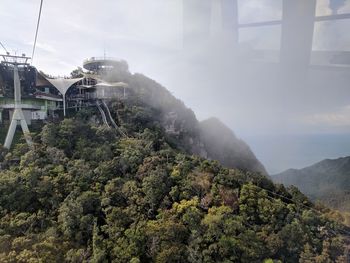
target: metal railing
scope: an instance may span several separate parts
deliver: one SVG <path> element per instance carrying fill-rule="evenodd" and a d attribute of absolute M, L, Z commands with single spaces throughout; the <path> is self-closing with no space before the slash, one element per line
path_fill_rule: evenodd
<path fill-rule="evenodd" d="M 97 61 L 102 61 L 106 60 L 113 61 L 118 61 L 116 62 L 120 61 L 120 59 L 113 57 L 92 57 L 83 61 L 83 64 L 89 63 Z"/>

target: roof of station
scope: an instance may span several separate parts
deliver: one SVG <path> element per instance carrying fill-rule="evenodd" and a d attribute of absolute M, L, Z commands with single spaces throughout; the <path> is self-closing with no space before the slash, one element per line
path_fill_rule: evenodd
<path fill-rule="evenodd" d="M 50 78 L 39 72 L 38 73 L 38 77 L 37 82 L 41 84 L 38 85 L 51 85 L 55 87 L 62 95 L 65 95 L 69 89 L 71 87 L 75 84 L 83 79 L 84 79 L 84 77 L 78 78 L 68 79 L 70 78 Z M 81 85 L 81 86 L 86 88 L 107 87 L 128 87 L 128 84 L 127 84 L 123 82 L 106 82 L 99 79 L 94 76 L 93 78 L 98 81 L 96 84 L 92 85 Z"/>
<path fill-rule="evenodd" d="M 69 78 L 51 78 L 47 77 L 39 72 L 38 71 L 38 75 L 39 75 L 43 78 L 49 83 L 53 86 L 63 95 L 65 95 L 71 86 L 83 79 L 83 77 L 79 78 L 67 79 Z M 43 84 L 45 83 L 41 81 L 40 83 Z"/>
<path fill-rule="evenodd" d="M 78 82 L 84 78 L 64 79 L 66 78 L 49 79 L 48 77 L 47 79 L 56 89 L 60 91 L 61 94 L 65 95 L 69 88 L 74 84 Z"/>

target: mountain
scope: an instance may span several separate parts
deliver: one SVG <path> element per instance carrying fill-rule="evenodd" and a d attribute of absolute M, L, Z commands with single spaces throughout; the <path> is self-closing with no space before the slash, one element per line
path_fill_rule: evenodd
<path fill-rule="evenodd" d="M 314 200 L 319 200 L 331 207 L 345 211 L 350 211 L 350 156 L 337 159 L 327 159 L 305 168 L 299 170 L 295 169 L 290 169 L 277 175 L 273 175 L 272 178 L 277 182 L 289 185 L 295 185 L 304 193 Z"/>
<path fill-rule="evenodd" d="M 207 151 L 207 158 L 218 160 L 223 165 L 227 167 L 236 168 L 244 170 L 253 171 L 258 172 L 262 174 L 267 175 L 267 173 L 264 167 L 257 159 L 254 154 L 246 143 L 236 137 L 232 130 L 231 130 L 224 124 L 216 118 L 210 118 L 199 123 L 201 137 Z"/>
<path fill-rule="evenodd" d="M 130 90 L 134 93 L 133 96 L 137 98 L 142 98 L 142 102 L 151 107 L 159 111 L 158 120 L 167 132 L 168 136 L 173 138 L 181 147 L 189 153 L 198 155 L 202 157 L 217 160 L 223 165 L 229 168 L 235 168 L 257 172 L 267 175 L 265 168 L 258 160 L 245 142 L 237 138 L 233 132 L 224 124 L 216 118 L 212 118 L 201 122 L 199 122 L 191 109 L 187 108 L 183 102 L 175 97 L 165 88 L 155 81 L 141 74 L 137 74 L 131 75 L 129 71 L 121 72 L 119 71 L 114 74 L 108 74 L 106 80 L 115 82 L 124 81 L 128 83 Z"/>
<path fill-rule="evenodd" d="M 106 102 L 116 126 L 104 126 L 99 110 L 95 107 L 87 107 L 77 111 L 67 111 L 69 117 L 45 123 L 39 132 L 33 135 L 34 147 L 30 148 L 25 144 L 18 144 L 9 152 L 0 146 L 0 262 L 160 262 L 245 262 L 346 262 L 346 249 L 350 242 L 349 230 L 333 210 L 315 205 L 296 188 L 273 184 L 271 180 L 260 173 L 241 169 L 230 169 L 221 165 L 217 161 L 204 158 L 193 152 L 205 154 L 207 139 L 202 140 L 203 130 L 192 112 L 153 81 L 139 74 L 129 75 L 126 79 L 130 89 L 127 99 L 116 99 Z M 217 154 L 230 161 L 232 157 L 225 157 L 216 146 Z M 233 144 L 222 150 L 229 151 L 238 146 Z M 227 141 L 232 142 L 232 133 L 227 131 Z"/>

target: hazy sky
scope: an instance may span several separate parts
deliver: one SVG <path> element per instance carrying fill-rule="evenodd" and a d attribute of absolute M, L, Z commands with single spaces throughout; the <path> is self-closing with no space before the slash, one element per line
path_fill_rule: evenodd
<path fill-rule="evenodd" d="M 89 57 L 106 55 L 127 60 L 131 71 L 144 73 L 162 84 L 194 110 L 200 120 L 212 116 L 217 116 L 232 128 L 239 137 L 247 140 L 262 161 L 281 158 L 276 152 L 277 147 L 266 141 L 264 136 L 283 135 L 286 140 L 280 140 L 278 148 L 288 146 L 288 136 L 311 134 L 350 134 L 350 72 L 326 74 L 311 70 L 305 80 L 294 82 L 291 76 L 281 76 L 278 64 L 252 63 L 252 49 L 278 50 L 280 44 L 281 32 L 280 26 L 240 30 L 240 44 L 236 52 L 230 51 L 228 33 L 221 29 L 219 0 L 212 0 L 212 19 L 209 41 L 190 50 L 183 50 L 183 39 L 182 0 L 106 0 L 102 1 L 82 0 L 44 0 L 43 9 L 34 64 L 39 69 L 53 75 L 67 75 Z M 40 0 L 0 0 L 0 41 L 12 52 L 31 54 Z M 324 22 L 315 24 L 313 49 L 318 50 L 343 50 L 350 51 L 350 21 Z M 239 23 L 245 23 L 280 19 L 282 14 L 282 0 L 239 0 Z M 318 0 L 316 15 L 328 15 L 332 13 L 331 7 L 338 7 L 338 13 L 350 12 L 350 0 L 336 0 L 330 5 L 329 0 Z M 279 169 L 304 165 L 305 161 L 300 160 L 280 165 L 268 164 L 268 170 L 275 172 Z M 344 150 L 329 152 L 329 158 L 344 154 Z M 271 61 L 274 61 L 276 52 L 272 52 Z M 197 10 L 193 10 L 193 16 L 200 15 Z M 327 158 L 327 147 L 323 155 Z M 299 153 L 289 153 L 303 155 L 302 149 Z M 309 159 L 299 156 L 304 160 Z"/>

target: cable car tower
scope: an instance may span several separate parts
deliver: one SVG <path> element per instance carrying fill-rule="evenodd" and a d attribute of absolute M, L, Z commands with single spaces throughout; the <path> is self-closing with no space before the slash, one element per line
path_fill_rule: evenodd
<path fill-rule="evenodd" d="M 30 57 L 26 57 L 24 53 L 22 56 L 11 55 L 8 53 L 5 55 L 1 55 L 3 58 L 2 64 L 8 67 L 13 68 L 14 88 L 14 109 L 11 122 L 8 130 L 4 145 L 5 148 L 10 149 L 16 129 L 19 123 L 21 127 L 27 144 L 31 147 L 33 144 L 29 129 L 22 110 L 23 106 L 21 100 L 21 87 L 19 75 L 19 71 L 23 70 L 29 66 L 28 59 L 29 61 Z"/>

